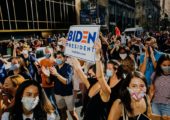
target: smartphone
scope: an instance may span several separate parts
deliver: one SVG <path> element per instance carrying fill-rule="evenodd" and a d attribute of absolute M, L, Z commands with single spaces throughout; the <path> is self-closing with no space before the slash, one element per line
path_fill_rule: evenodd
<path fill-rule="evenodd" d="M 137 119 L 138 120 L 152 120 L 145 115 L 145 114 L 140 114 Z"/>
<path fill-rule="evenodd" d="M 150 57 L 151 52 L 150 51 L 150 47 L 148 47 L 148 53 Z"/>

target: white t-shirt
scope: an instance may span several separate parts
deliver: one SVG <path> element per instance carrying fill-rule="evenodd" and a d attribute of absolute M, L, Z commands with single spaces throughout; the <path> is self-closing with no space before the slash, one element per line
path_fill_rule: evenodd
<path fill-rule="evenodd" d="M 2 116 L 1 120 L 9 120 L 9 112 L 6 112 L 2 114 Z M 55 114 L 53 113 L 49 114 L 47 114 L 47 120 L 55 120 L 56 118 Z M 23 120 L 27 119 L 25 118 L 31 118 L 29 119 L 34 120 L 33 118 L 33 114 L 29 115 L 31 116 L 25 116 L 23 113 Z"/>

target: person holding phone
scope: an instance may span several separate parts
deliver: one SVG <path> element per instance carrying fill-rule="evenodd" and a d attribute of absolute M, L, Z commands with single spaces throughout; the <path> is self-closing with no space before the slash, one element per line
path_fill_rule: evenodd
<path fill-rule="evenodd" d="M 151 80 L 150 77 L 154 71 L 156 67 L 158 59 L 159 59 L 162 54 L 162 53 L 156 50 L 155 47 L 156 42 L 155 38 L 151 37 L 148 37 L 145 41 L 145 54 L 141 54 L 140 57 L 140 64 L 139 68 L 142 73 L 145 74 L 148 86 L 152 85 L 151 84 Z"/>

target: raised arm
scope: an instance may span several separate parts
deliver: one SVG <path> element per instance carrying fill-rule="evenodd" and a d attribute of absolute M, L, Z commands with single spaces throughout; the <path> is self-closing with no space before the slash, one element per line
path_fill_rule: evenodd
<path fill-rule="evenodd" d="M 151 52 L 151 55 L 150 56 L 154 67 L 156 70 L 157 63 L 155 58 L 153 49 L 151 47 L 149 48 Z"/>
<path fill-rule="evenodd" d="M 98 42 L 97 40 L 95 44 L 96 54 L 96 59 L 95 57 L 96 61 L 96 77 L 101 87 L 101 91 L 100 94 L 101 92 L 101 97 L 103 101 L 107 102 L 109 100 L 110 96 L 111 90 L 106 81 L 104 75 L 103 65 L 100 59 L 101 58 L 100 54 L 101 50 L 101 43 L 98 39 Z"/>
<path fill-rule="evenodd" d="M 76 73 L 80 78 L 81 80 L 85 85 L 88 90 L 90 86 L 89 80 L 88 82 L 87 77 L 85 74 L 82 69 L 79 61 L 75 58 L 71 58 L 70 60 L 72 63 L 73 68 L 76 72 Z"/>
<path fill-rule="evenodd" d="M 143 62 L 141 63 L 139 68 L 142 73 L 145 74 L 146 68 L 147 63 L 148 59 L 149 56 L 147 51 L 145 47 L 145 53 Z"/>

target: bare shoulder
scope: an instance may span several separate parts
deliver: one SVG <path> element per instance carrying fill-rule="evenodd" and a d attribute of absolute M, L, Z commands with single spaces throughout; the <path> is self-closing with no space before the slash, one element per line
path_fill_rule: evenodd
<path fill-rule="evenodd" d="M 116 109 L 121 111 L 122 107 L 122 103 L 120 99 L 117 99 L 113 102 L 112 107 L 112 108 L 116 108 Z"/>
<path fill-rule="evenodd" d="M 121 99 L 117 99 L 113 102 L 116 104 L 121 105 L 122 103 L 121 104 Z"/>
<path fill-rule="evenodd" d="M 113 103 L 108 117 L 108 120 L 119 120 L 119 119 L 122 115 L 122 104 L 120 99 L 116 99 Z"/>

